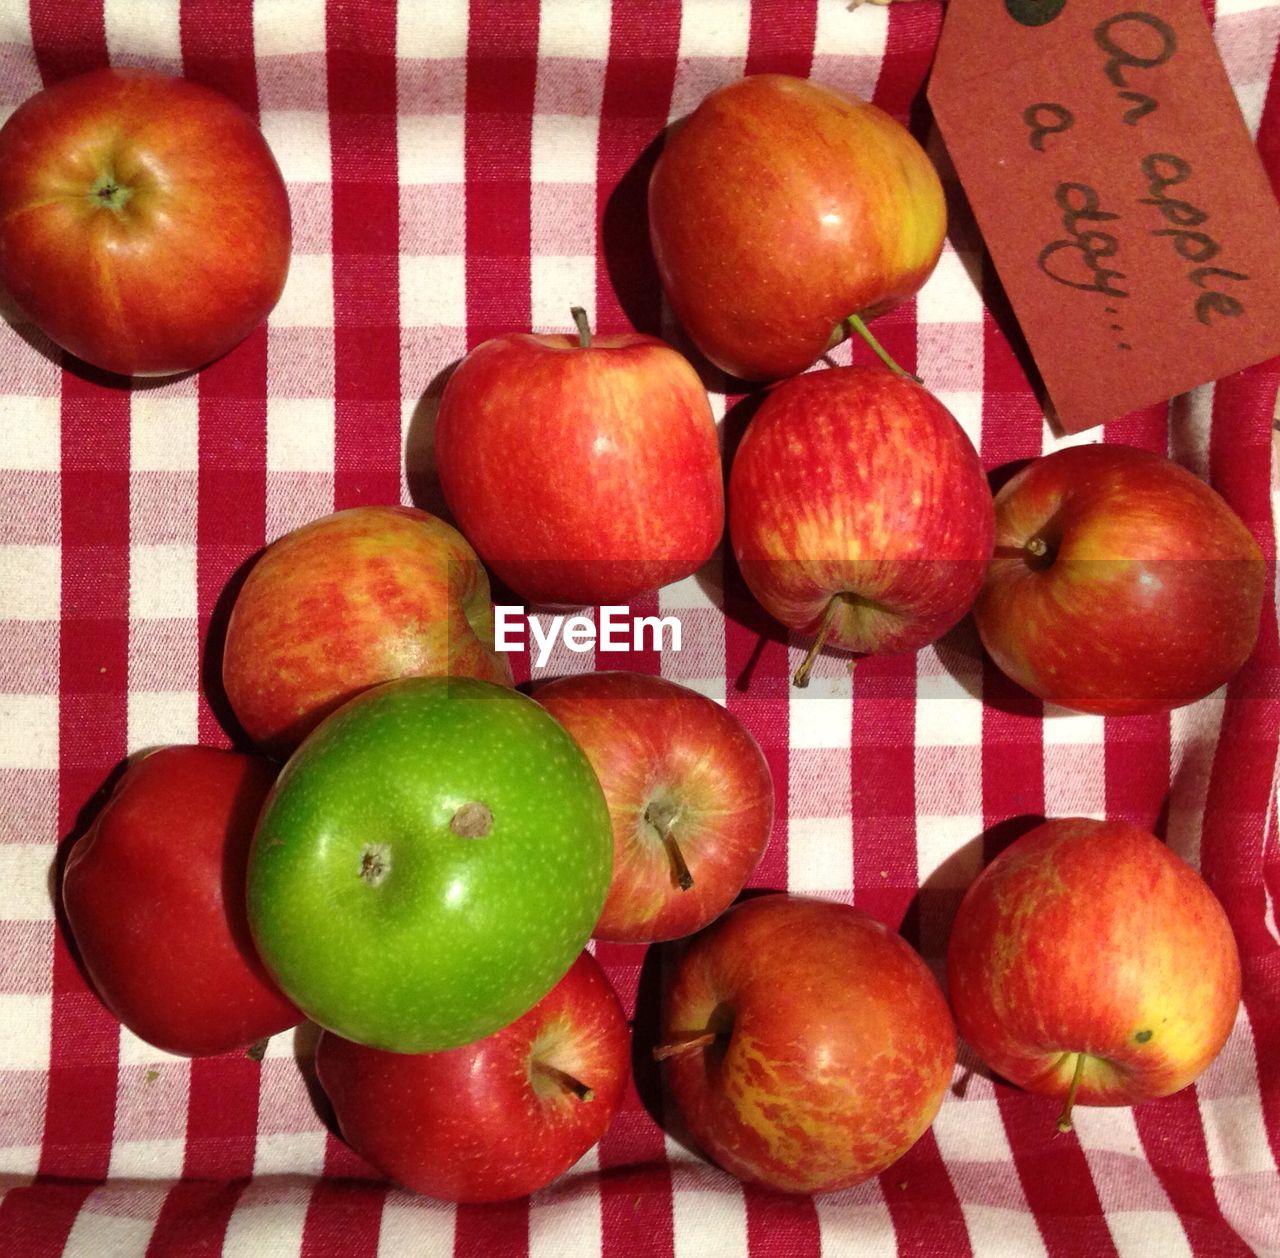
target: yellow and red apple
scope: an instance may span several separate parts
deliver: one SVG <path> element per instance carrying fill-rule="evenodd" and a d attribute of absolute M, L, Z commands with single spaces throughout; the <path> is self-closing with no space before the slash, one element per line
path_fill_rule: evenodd
<path fill-rule="evenodd" d="M 283 290 L 290 255 L 290 210 L 285 186 L 270 150 L 251 116 L 226 97 L 197 83 L 139 68 L 109 67 L 51 85 L 22 104 L 0 129 L 0 279 L 22 311 L 57 344 L 95 366 L 126 375 L 170 374 L 198 368 L 232 348 L 268 315 Z"/>
<path fill-rule="evenodd" d="M 734 552 L 746 583 L 765 610 L 790 629 L 814 639 L 815 650 L 827 645 L 862 654 L 916 651 L 945 633 L 971 608 L 991 556 L 994 526 L 991 494 L 975 449 L 954 417 L 923 386 L 887 369 L 856 367 L 816 371 L 785 382 L 770 393 L 750 423 L 733 461 L 729 491 L 729 527 Z M 812 654 L 795 676 L 798 685 L 805 684 Z"/>
<path fill-rule="evenodd" d="M 1029 1091 L 1068 1101 L 1061 1126 L 1069 1127 L 1071 1104 L 1126 1105 L 1171 1094 L 1193 1081 L 1222 1049 L 1232 1028 L 1240 998 L 1240 958 L 1226 913 L 1200 875 L 1151 833 L 1124 822 L 1072 818 L 1047 821 L 1011 844 L 971 885 L 955 917 L 948 950 L 949 990 L 960 1033 L 994 1072 Z"/>
<path fill-rule="evenodd" d="M 713 92 L 673 131 L 653 170 L 649 190 L 650 234 L 660 276 L 673 309 L 695 344 L 716 366 L 747 380 L 780 379 L 804 370 L 848 334 L 851 317 L 870 318 L 911 298 L 937 263 L 946 229 L 946 208 L 940 181 L 931 161 L 908 131 L 878 107 L 810 81 L 779 74 L 753 75 Z"/>
<path fill-rule="evenodd" d="M 714 1160 L 737 1177 L 791 1193 L 824 1193 L 859 1183 L 891 1165 L 917 1141 L 936 1115 L 955 1063 L 955 1028 L 940 989 L 924 962 L 897 933 L 866 913 L 843 903 L 779 894 L 745 900 L 693 938 L 677 966 L 662 1013 L 662 1041 L 654 1054 L 665 1061 L 671 1093 L 692 1136 Z"/>
<path fill-rule="evenodd" d="M 1262 551 L 1244 523 L 1219 494 L 1190 472 L 1159 454 L 1121 445 L 1090 445 L 1063 449 L 1033 461 L 1007 482 L 996 497 L 996 553 L 973 611 L 983 644 L 1004 673 L 1040 698 L 1073 709 L 1108 715 L 1161 712 L 1195 701 L 1225 683 L 1251 655 L 1259 630 L 1266 575 Z"/>
<path fill-rule="evenodd" d="M 406 506 L 354 507 L 311 522 L 274 542 L 250 571 L 236 599 L 227 627 L 222 673 L 227 698 L 244 730 L 265 749 L 283 754 L 293 749 L 325 716 L 367 687 L 405 676 L 468 676 L 510 685 L 512 677 L 507 657 L 495 651 L 493 613 L 487 576 L 474 552 L 454 528 L 428 513 Z"/>

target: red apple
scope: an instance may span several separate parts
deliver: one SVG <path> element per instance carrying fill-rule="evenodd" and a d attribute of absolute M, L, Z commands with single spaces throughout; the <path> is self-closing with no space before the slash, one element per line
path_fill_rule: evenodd
<path fill-rule="evenodd" d="M 1225 683 L 1250 656 L 1258 635 L 1266 575 L 1262 552 L 1245 525 L 1219 495 L 1185 469 L 1158 454 L 1120 445 L 1090 445 L 1063 449 L 1031 462 L 1003 486 L 996 499 L 996 553 L 974 611 L 983 644 L 1004 673 L 1042 699 L 1069 708 L 1110 715 L 1163 711 L 1195 701 Z"/>
<path fill-rule="evenodd" d="M 404 506 L 354 507 L 309 523 L 273 543 L 251 570 L 235 602 L 227 628 L 222 681 L 237 719 L 256 742 L 275 752 L 289 752 L 324 717 L 359 692 L 381 682 L 407 676 L 469 676 L 509 685 L 512 679 L 507 657 L 494 651 L 493 613 L 487 576 L 472 550 L 454 528 L 424 512 Z"/>
<path fill-rule="evenodd" d="M 941 991 L 922 959 L 900 937 L 868 914 L 845 904 L 788 895 L 773 895 L 744 901 L 692 940 L 677 968 L 662 1014 L 663 1041 L 654 1055 L 667 1060 L 669 1087 L 691 1135 L 721 1166 L 740 1178 L 789 1192 L 828 1192 L 861 1182 L 892 1164 L 913 1145 L 933 1120 L 951 1077 L 956 1053 L 955 1030 Z"/>
<path fill-rule="evenodd" d="M 498 577 L 529 602 L 577 605 L 620 603 L 694 572 L 709 557 L 723 532 L 723 479 L 715 427 L 705 389 L 687 361 L 662 341 L 634 333 L 591 339 L 580 311 L 575 313 L 583 329 L 578 336 L 518 334 L 495 338 L 474 349 L 452 374 L 442 396 L 435 437 L 435 455 L 444 496 L 463 533 Z"/>
<path fill-rule="evenodd" d="M 613 825 L 614 855 L 612 882 L 593 937 L 617 942 L 650 942 L 691 934 L 721 914 L 735 898 L 760 860 L 772 829 L 773 791 L 769 768 L 754 738 L 730 712 L 704 695 L 661 678 L 621 672 L 603 672 L 566 677 L 537 688 L 533 695 L 566 729 L 584 751 L 603 787 Z"/>
<path fill-rule="evenodd" d="M 136 1035 L 167 1052 L 192 1056 L 212 1055 L 240 1048 L 296 1025 L 303 1017 L 270 980 L 252 945 L 245 903 L 246 868 L 256 820 L 276 773 L 266 760 L 207 747 L 171 745 L 133 760 L 88 832 L 73 845 L 64 870 L 61 901 L 85 970 L 105 1006 Z"/>
<path fill-rule="evenodd" d="M 992 553 L 993 515 L 991 495 L 974 447 L 953 417 L 925 388 L 898 374 L 878 367 L 825 369 L 789 380 L 770 393 L 750 423 L 733 462 L 729 486 L 730 536 L 745 582 L 766 610 L 786 626 L 816 640 L 795 679 L 804 686 L 813 657 L 824 644 L 859 653 L 916 651 L 951 629 L 972 605 Z"/>
<path fill-rule="evenodd" d="M 906 129 L 875 106 L 808 81 L 777 74 L 753 75 L 711 93 L 672 134 L 654 169 L 649 188 L 650 233 L 660 275 L 673 309 L 699 350 L 725 371 L 748 380 L 783 378 L 802 371 L 848 334 L 851 316 L 873 317 L 911 298 L 934 270 L 946 231 L 946 208 L 939 178 L 927 155 Z"/>
<path fill-rule="evenodd" d="M 236 345 L 265 318 L 280 297 L 287 272 L 291 238 L 289 204 L 279 169 L 253 119 L 229 99 L 199 84 L 141 69 L 110 68 L 87 73 L 46 88 L 19 107 L 0 130 L 0 279 L 24 314 L 60 346 L 95 366 L 126 375 L 169 374 L 199 368 Z"/>
<path fill-rule="evenodd" d="M 1125 1105 L 1170 1094 L 1189 1084 L 1218 1054 L 1231 1031 L 1240 997 L 1240 961 L 1228 919 L 1212 892 L 1196 872 L 1150 833 L 1127 823 L 1073 818 L 1048 821 L 1013 842 L 972 884 L 955 916 L 948 952 L 949 992 L 960 1032 L 992 1070 L 1032 1092 L 1068 1100 L 1059 1127 L 1069 1129 L 1071 1104 Z"/>
<path fill-rule="evenodd" d="M 602 1135 L 619 1104 L 628 1076 L 631 1038 L 621 1005 L 596 961 L 585 951 L 557 984 L 536 1006 L 505 1028 L 466 1046 L 428 1054 L 399 1054 L 362 1046 L 325 1031 L 315 1053 L 318 1077 L 333 1106 L 341 1132 L 352 1148 L 387 1176 L 408 1188 L 451 1202 L 486 1202 L 522 1197 L 546 1185 L 569 1169 Z"/>

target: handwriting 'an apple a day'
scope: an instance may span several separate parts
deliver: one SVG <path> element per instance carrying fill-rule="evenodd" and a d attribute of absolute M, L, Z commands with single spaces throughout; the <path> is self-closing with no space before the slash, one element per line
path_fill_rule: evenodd
<path fill-rule="evenodd" d="M 930 100 L 983 234 L 1061 423 L 1070 432 L 1090 427 L 1268 358 L 1280 349 L 1280 215 L 1199 5 L 1192 0 L 1160 4 L 1158 14 L 1109 0 L 970 0 L 950 8 L 930 87 Z"/>

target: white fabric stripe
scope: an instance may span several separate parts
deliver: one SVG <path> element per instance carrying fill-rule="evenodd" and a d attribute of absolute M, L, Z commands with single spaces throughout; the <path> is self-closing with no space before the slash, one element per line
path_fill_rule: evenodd
<path fill-rule="evenodd" d="M 456 1211 L 455 1205 L 417 1196 L 394 1188 L 387 1194 L 382 1211 L 378 1247 L 379 1258 L 400 1258 L 411 1254 L 418 1258 L 451 1258 L 453 1252 Z"/>
<path fill-rule="evenodd" d="M 147 4 L 140 4 L 135 0 L 104 0 L 103 11 L 107 46 L 112 65 L 141 65 L 175 75 L 182 73 L 182 54 L 180 34 L 179 0 L 147 0 Z"/>

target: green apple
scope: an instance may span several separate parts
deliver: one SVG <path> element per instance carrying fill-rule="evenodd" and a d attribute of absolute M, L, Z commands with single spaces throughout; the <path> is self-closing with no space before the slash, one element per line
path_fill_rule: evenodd
<path fill-rule="evenodd" d="M 248 910 L 253 935 L 265 963 L 280 986 L 310 1018 L 347 1039 L 386 1050 L 417 1053 L 448 1049 L 487 1036 L 522 1015 L 548 992 L 572 964 L 596 925 L 610 881 L 613 843 L 607 803 L 589 762 L 562 726 L 534 701 L 505 687 L 467 678 L 406 678 L 368 690 L 325 719 L 290 759 L 265 805 L 256 831 L 248 877 Z"/>

